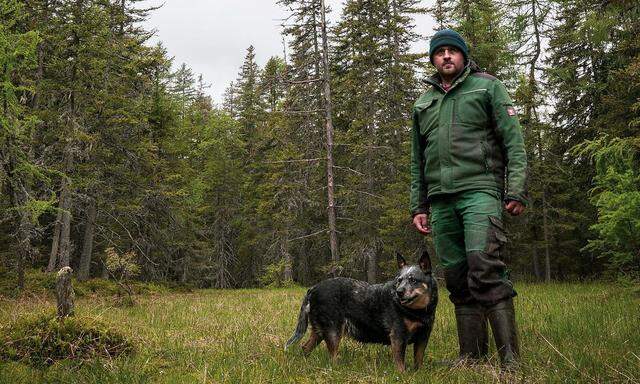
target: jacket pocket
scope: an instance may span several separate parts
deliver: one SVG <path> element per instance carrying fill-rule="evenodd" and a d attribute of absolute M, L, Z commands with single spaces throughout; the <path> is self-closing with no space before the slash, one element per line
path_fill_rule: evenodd
<path fill-rule="evenodd" d="M 415 106 L 416 112 L 418 113 L 419 119 L 420 131 L 421 135 L 425 135 L 429 132 L 434 130 L 438 125 L 439 114 L 438 113 L 438 98 L 432 98 L 427 100 L 423 103 Z"/>
<path fill-rule="evenodd" d="M 490 117 L 488 108 L 489 104 L 487 98 L 487 91 L 484 87 L 478 89 L 461 92 L 457 96 L 456 120 L 459 124 L 478 126 L 485 126 L 489 121 L 489 117 Z"/>

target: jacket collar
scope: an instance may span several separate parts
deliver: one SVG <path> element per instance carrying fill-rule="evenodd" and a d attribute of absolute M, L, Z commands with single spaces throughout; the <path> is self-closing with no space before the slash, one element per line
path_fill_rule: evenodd
<path fill-rule="evenodd" d="M 453 81 L 451 86 L 448 92 L 454 89 L 456 86 L 464 81 L 471 71 L 469 62 L 464 68 L 457 76 Z M 441 83 L 441 79 L 440 74 L 436 72 L 435 74 L 423 80 L 426 83 L 432 85 L 437 89 L 441 91 L 446 94 L 447 92 L 442 88 Z"/>

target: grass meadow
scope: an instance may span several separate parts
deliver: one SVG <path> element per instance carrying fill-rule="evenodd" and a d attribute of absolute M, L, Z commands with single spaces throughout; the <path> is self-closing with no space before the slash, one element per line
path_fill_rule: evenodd
<path fill-rule="evenodd" d="M 177 294 L 173 293 L 139 296 L 134 307 L 114 306 L 111 298 L 83 297 L 76 302 L 78 315 L 99 319 L 127 335 L 136 345 L 135 354 L 110 360 L 59 362 L 47 368 L 36 368 L 18 362 L 0 362 L 0 383 L 331 383 L 584 383 L 640 383 L 640 294 L 638 290 L 599 283 L 577 284 L 519 285 L 516 306 L 521 340 L 522 368 L 515 374 L 500 374 L 493 344 L 491 348 L 493 356 L 487 364 L 469 367 L 452 367 L 442 364 L 441 360 L 454 358 L 458 352 L 453 309 L 441 286 L 441 298 L 424 366 L 418 371 L 410 369 L 404 374 L 396 373 L 388 347 L 380 345 L 363 345 L 349 340 L 341 344 L 337 364 L 331 365 L 324 343 L 306 359 L 298 347 L 285 352 L 282 346 L 293 332 L 304 288 L 261 290 L 206 290 Z M 55 303 L 52 298 L 30 298 L 0 301 L 0 327 L 10 327 L 12 322 L 27 314 L 53 310 Z M 407 354 L 408 367 L 412 361 L 412 347 Z"/>

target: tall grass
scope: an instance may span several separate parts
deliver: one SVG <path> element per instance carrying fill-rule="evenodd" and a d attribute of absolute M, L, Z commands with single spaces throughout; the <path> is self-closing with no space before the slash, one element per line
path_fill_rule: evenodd
<path fill-rule="evenodd" d="M 516 305 L 521 340 L 522 366 L 516 374 L 500 374 L 493 346 L 488 364 L 470 367 L 450 367 L 439 362 L 457 355 L 457 343 L 453 310 L 443 289 L 425 364 L 420 370 L 400 374 L 395 371 L 389 348 L 381 345 L 365 345 L 350 341 L 341 343 L 338 363 L 331 365 L 325 346 L 321 345 L 306 359 L 297 347 L 284 352 L 283 345 L 294 329 L 300 302 L 305 290 L 301 288 L 265 290 L 207 290 L 184 294 L 168 294 L 140 297 L 135 307 L 112 307 L 111 301 L 87 297 L 78 301 L 77 310 L 82 315 L 92 317 L 119 328 L 135 342 L 137 353 L 133 356 L 82 364 L 62 362 L 45 369 L 35 368 L 19 363 L 0 363 L 0 383 L 315 383 L 491 383 L 495 382 L 558 383 L 599 383 L 640 382 L 640 295 L 629 288 L 592 283 L 580 284 L 520 285 Z M 0 326 L 6 327 L 21 315 L 50 309 L 55 304 L 47 300 L 35 301 L 8 301 L 0 303 Z M 412 355 L 410 347 L 406 360 L 411 363 Z"/>

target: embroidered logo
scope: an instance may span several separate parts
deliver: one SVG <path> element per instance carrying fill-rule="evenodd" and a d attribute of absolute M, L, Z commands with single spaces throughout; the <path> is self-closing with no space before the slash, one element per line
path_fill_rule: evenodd
<path fill-rule="evenodd" d="M 514 116 L 516 115 L 516 111 L 514 107 L 512 106 L 507 106 L 507 108 L 506 109 L 509 116 Z"/>

